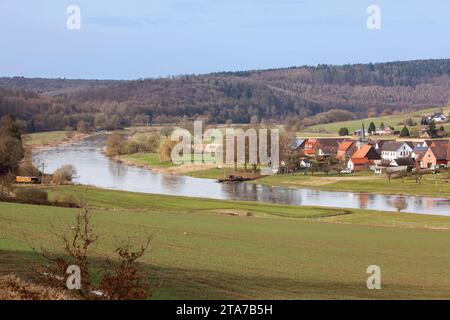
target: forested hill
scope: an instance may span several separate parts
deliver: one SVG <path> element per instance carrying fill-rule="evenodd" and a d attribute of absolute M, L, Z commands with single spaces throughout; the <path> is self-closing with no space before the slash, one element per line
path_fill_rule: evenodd
<path fill-rule="evenodd" d="M 71 92 L 115 85 L 126 82 L 125 81 L 105 80 L 94 80 L 72 79 L 56 79 L 36 78 L 14 77 L 0 77 L 0 87 L 15 90 L 23 90 L 51 96 Z"/>
<path fill-rule="evenodd" d="M 202 117 L 214 123 L 232 122 L 243 123 L 265 120 L 283 121 L 287 118 L 298 120 L 300 125 L 307 125 L 372 116 L 428 107 L 446 105 L 450 99 L 450 59 L 336 66 L 322 65 L 315 67 L 296 67 L 280 69 L 214 73 L 206 75 L 113 82 L 109 81 L 79 80 L 31 79 L 26 86 L 21 86 L 18 80 L 13 87 L 11 78 L 0 78 L 0 87 L 32 90 L 41 93 L 53 93 L 52 96 L 42 94 L 26 99 L 29 93 L 6 90 L 0 91 L 0 116 L 6 110 L 27 121 L 29 130 L 47 130 L 69 126 L 75 128 L 80 120 L 98 128 L 112 128 L 135 124 L 143 124 L 148 117 L 152 123 L 171 123 L 180 121 L 183 117 L 192 119 Z"/>

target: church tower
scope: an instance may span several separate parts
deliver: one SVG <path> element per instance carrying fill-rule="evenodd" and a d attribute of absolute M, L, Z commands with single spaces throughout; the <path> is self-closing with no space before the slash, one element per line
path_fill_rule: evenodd
<path fill-rule="evenodd" d="M 364 122 L 362 122 L 362 125 L 360 131 L 359 140 L 356 144 L 358 150 L 362 148 L 367 142 L 366 134 L 365 129 Z"/>
<path fill-rule="evenodd" d="M 360 142 L 364 142 L 363 143 L 367 142 L 365 131 L 365 129 L 364 122 L 362 122 L 361 130 L 360 135 Z"/>

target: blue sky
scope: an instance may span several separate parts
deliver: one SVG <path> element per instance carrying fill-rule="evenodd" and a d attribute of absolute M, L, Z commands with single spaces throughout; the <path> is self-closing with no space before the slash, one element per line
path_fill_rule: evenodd
<path fill-rule="evenodd" d="M 324 63 L 335 64 L 433 58 L 450 58 L 450 0 L 210 0 L 129 0 L 125 1 L 87 0 L 0 0 L 0 76 L 55 77 L 100 79 L 131 79 L 186 74 L 198 74 L 210 72 L 273 68 Z M 374 4 L 381 8 L 381 30 L 370 30 L 366 27 L 367 7 Z M 73 4 L 81 8 L 81 30 L 67 30 L 67 7 Z"/>

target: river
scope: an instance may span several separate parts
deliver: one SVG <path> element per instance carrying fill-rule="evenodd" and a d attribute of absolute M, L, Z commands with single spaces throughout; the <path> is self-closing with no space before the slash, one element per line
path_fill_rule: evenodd
<path fill-rule="evenodd" d="M 164 174 L 141 168 L 128 166 L 110 159 L 102 153 L 102 149 L 105 144 L 105 136 L 97 135 L 69 144 L 36 151 L 33 157 L 36 165 L 45 165 L 45 172 L 52 172 L 63 165 L 70 164 L 74 165 L 77 171 L 76 183 L 110 189 L 147 193 L 230 200 L 241 200 L 293 205 L 317 206 L 347 208 L 358 208 L 388 211 L 395 211 L 394 202 L 399 199 L 404 199 L 407 208 L 402 211 L 411 213 L 443 215 L 450 216 L 450 199 L 421 196 L 405 196 L 347 192 L 336 192 L 307 189 L 295 189 L 280 187 L 273 187 L 249 183 L 221 184 L 214 180 Z"/>

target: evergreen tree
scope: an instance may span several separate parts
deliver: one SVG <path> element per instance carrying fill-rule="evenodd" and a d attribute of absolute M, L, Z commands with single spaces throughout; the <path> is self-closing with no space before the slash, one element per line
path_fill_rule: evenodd
<path fill-rule="evenodd" d="M 369 125 L 368 129 L 368 133 L 371 134 L 376 131 L 376 128 L 374 122 L 371 122 Z"/>
<path fill-rule="evenodd" d="M 339 130 L 339 135 L 342 136 L 347 136 L 349 135 L 349 131 L 348 128 L 344 127 Z"/>
<path fill-rule="evenodd" d="M 400 133 L 400 137 L 406 137 L 410 136 L 410 134 L 409 129 L 405 126 L 404 126 Z"/>
<path fill-rule="evenodd" d="M 430 123 L 429 123 L 427 132 L 430 138 L 432 138 L 436 137 L 437 133 L 437 131 L 436 126 L 434 121 L 430 121 Z"/>

